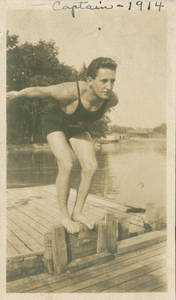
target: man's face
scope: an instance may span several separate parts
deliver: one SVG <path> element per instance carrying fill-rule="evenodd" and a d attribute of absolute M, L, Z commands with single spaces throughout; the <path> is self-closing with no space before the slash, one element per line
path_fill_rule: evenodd
<path fill-rule="evenodd" d="M 94 78 L 89 78 L 89 84 L 91 88 L 95 95 L 102 99 L 107 99 L 109 98 L 113 88 L 115 80 L 116 75 L 116 71 L 110 69 L 104 68 L 102 68 L 98 70 L 97 76 L 93 79 Z"/>

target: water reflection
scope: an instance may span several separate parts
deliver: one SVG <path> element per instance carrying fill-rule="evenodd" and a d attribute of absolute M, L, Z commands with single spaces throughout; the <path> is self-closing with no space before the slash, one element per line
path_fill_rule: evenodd
<path fill-rule="evenodd" d="M 132 204 L 143 208 L 147 202 L 154 202 L 165 203 L 166 193 L 166 145 L 165 141 L 153 140 L 142 140 L 128 141 L 116 144 L 107 144 L 102 146 L 101 150 L 97 152 L 98 168 L 95 174 L 91 185 L 90 192 L 115 201 L 132 205 Z M 56 162 L 54 156 L 49 151 L 18 151 L 16 152 L 9 152 L 8 157 L 8 168 L 7 177 L 8 187 L 16 187 L 51 184 L 55 183 L 57 168 Z M 77 188 L 80 180 L 80 167 L 78 162 L 76 162 L 72 172 L 71 183 L 73 188 Z"/>

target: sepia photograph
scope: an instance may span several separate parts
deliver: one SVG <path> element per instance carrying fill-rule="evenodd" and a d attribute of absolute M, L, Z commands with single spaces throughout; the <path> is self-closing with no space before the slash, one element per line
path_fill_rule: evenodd
<path fill-rule="evenodd" d="M 167 167 L 168 149 L 168 86 L 168 16 L 163 3 L 119 1 L 118 5 L 105 0 L 104 4 L 97 2 L 45 1 L 38 1 L 29 7 L 25 6 L 8 8 L 6 12 L 6 234 L 6 293 L 45 294 L 76 293 L 99 293 L 111 295 L 134 294 L 134 299 L 140 293 L 148 293 L 148 299 L 154 294 L 158 300 L 169 291 L 167 253 L 168 227 Z"/>

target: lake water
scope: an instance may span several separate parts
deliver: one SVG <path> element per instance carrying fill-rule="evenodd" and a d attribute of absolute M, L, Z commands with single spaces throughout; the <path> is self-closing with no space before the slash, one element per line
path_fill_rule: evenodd
<path fill-rule="evenodd" d="M 104 144 L 97 152 L 98 168 L 94 176 L 90 190 L 90 193 L 96 194 L 104 198 L 114 201 L 138 207 L 145 207 L 146 203 L 153 202 L 163 205 L 166 203 L 166 140 L 152 139 L 134 139 L 112 144 Z M 19 187 L 39 185 L 46 185 L 55 183 L 57 168 L 55 159 L 50 151 L 9 151 L 8 155 L 7 178 L 7 184 L 9 188 L 14 187 Z M 77 161 L 72 172 L 71 184 L 73 188 L 77 188 L 80 180 L 80 167 Z"/>

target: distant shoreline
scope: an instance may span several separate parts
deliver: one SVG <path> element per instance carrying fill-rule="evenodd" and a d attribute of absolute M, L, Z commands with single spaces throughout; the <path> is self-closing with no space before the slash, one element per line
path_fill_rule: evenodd
<path fill-rule="evenodd" d="M 46 152 L 50 151 L 50 148 L 48 144 L 44 143 L 45 144 L 23 144 L 19 145 L 11 144 L 7 144 L 7 150 L 8 152 L 19 151 L 32 151 L 36 152 L 41 151 L 46 151 Z M 152 137 L 148 138 L 138 137 L 132 137 L 127 139 L 127 138 L 123 140 L 118 142 L 117 144 L 128 142 L 139 141 L 147 142 L 148 141 L 165 141 L 167 140 L 165 136 L 161 137 Z M 107 141 L 107 145 L 108 144 L 115 144 L 110 141 L 109 143 Z M 95 142 L 95 144 L 100 144 L 99 142 Z"/>

